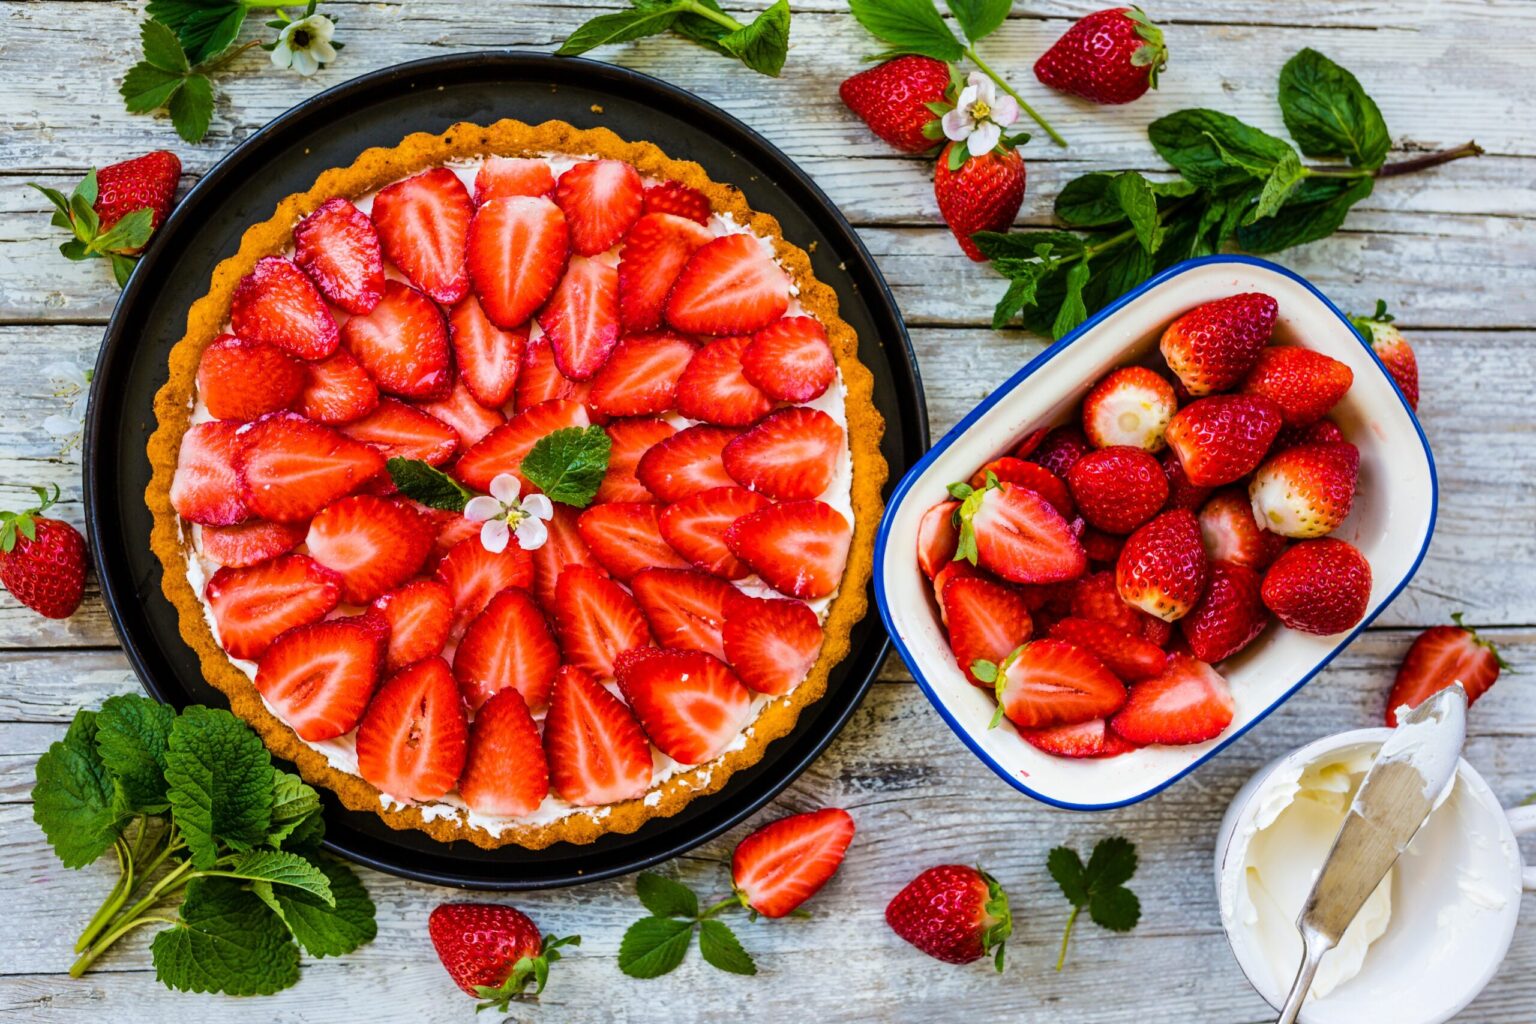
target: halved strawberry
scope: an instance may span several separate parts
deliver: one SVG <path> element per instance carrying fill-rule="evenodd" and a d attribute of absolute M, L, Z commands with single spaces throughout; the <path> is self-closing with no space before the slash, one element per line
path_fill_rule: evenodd
<path fill-rule="evenodd" d="M 508 587 L 530 588 L 533 583 L 533 566 L 531 554 L 512 543 L 500 553 L 487 551 L 476 534 L 462 540 L 449 550 L 437 564 L 434 575 L 449 588 L 454 610 L 452 634 L 460 634 L 467 624 L 481 613 L 495 595 Z"/>
<path fill-rule="evenodd" d="M 1199 603 L 1179 624 L 1191 654 L 1208 663 L 1217 663 L 1240 652 L 1261 634 L 1269 620 L 1269 614 L 1261 599 L 1261 575 L 1252 568 L 1237 563 L 1214 561 L 1209 566 L 1207 585 Z"/>
<path fill-rule="evenodd" d="M 460 379 L 477 401 L 486 408 L 499 409 L 511 398 L 520 370 L 529 333 L 528 324 L 508 329 L 500 328 L 489 319 L 477 298 L 472 293 L 453 306 L 448 315 L 449 334 L 455 362 Z"/>
<path fill-rule="evenodd" d="M 756 332 L 741 357 L 746 379 L 774 399 L 794 403 L 808 402 L 822 395 L 836 378 L 837 368 L 825 331 L 819 321 L 807 316 L 783 317 Z"/>
<path fill-rule="evenodd" d="M 488 200 L 475 214 L 468 231 L 467 266 L 476 294 L 489 320 L 508 330 L 522 325 L 547 301 L 565 271 L 569 253 L 568 223 L 558 207 L 547 198 L 510 197 Z"/>
<path fill-rule="evenodd" d="M 312 518 L 320 509 L 357 488 L 384 470 L 384 459 L 375 448 L 292 413 L 272 413 L 252 423 L 243 434 L 244 442 L 234 460 L 240 481 L 240 494 L 247 507 L 258 517 L 279 522 L 294 522 Z"/>
<path fill-rule="evenodd" d="M 603 159 L 578 163 L 561 174 L 557 182 L 554 197 L 569 222 L 572 251 L 584 257 L 605 252 L 618 243 L 641 216 L 644 190 L 642 179 L 633 166 L 620 160 Z"/>
<path fill-rule="evenodd" d="M 960 551 L 973 551 L 975 563 L 1009 581 L 1021 583 L 1049 583 L 1075 579 L 1087 571 L 1087 555 L 1064 518 L 1040 494 L 1017 485 L 1006 483 L 976 492 L 962 505 Z"/>
<path fill-rule="evenodd" d="M 1058 620 L 1049 627 L 1048 636 L 1069 642 L 1091 653 L 1121 680 L 1128 682 L 1156 675 L 1163 670 L 1167 659 L 1164 651 L 1138 633 L 1127 632 L 1116 625 L 1102 620 L 1070 617 Z"/>
<path fill-rule="evenodd" d="M 1077 510 L 1067 482 L 1039 463 L 1031 462 L 1015 456 L 1004 456 L 986 463 L 971 476 L 969 483 L 973 489 L 981 489 L 986 485 L 989 473 L 1000 482 L 1014 484 L 1036 492 L 1068 521 L 1075 516 Z"/>
<path fill-rule="evenodd" d="M 615 267 L 585 257 L 573 256 L 559 283 L 538 315 L 539 326 L 549 340 L 557 367 L 565 377 L 580 381 L 588 380 L 604 365 L 617 342 L 619 337 L 617 274 Z"/>
<path fill-rule="evenodd" d="M 849 813 L 836 807 L 781 818 L 755 831 L 738 844 L 732 857 L 732 875 L 735 892 L 744 905 L 766 918 L 781 918 L 792 912 L 821 889 L 837 870 L 854 835 L 855 825 Z"/>
<path fill-rule="evenodd" d="M 211 415 L 217 419 L 244 421 L 288 407 L 301 393 L 306 379 L 304 365 L 276 346 L 261 341 L 249 340 L 226 334 L 218 337 L 203 350 L 197 372 L 197 390 Z"/>
<path fill-rule="evenodd" d="M 543 615 L 527 592 L 519 587 L 509 587 L 495 594 L 483 610 L 468 626 L 454 654 L 453 673 L 466 703 L 472 710 L 480 708 L 492 695 L 505 688 L 515 688 L 531 710 L 540 711 L 547 705 L 555 673 L 560 664 L 560 653 Z"/>
<path fill-rule="evenodd" d="M 733 554 L 725 539 L 726 531 L 737 519 L 768 507 L 772 501 L 756 493 L 737 486 L 709 488 L 669 505 L 662 510 L 659 522 L 661 533 L 668 545 L 699 569 L 726 579 L 741 579 L 751 574 L 751 570 Z"/>
<path fill-rule="evenodd" d="M 1038 749 L 1056 756 L 1072 758 L 1108 758 L 1131 752 L 1140 748 L 1110 729 L 1105 718 L 1095 718 L 1082 723 L 1031 730 L 1019 730 L 1020 737 Z"/>
<path fill-rule="evenodd" d="M 349 318 L 341 332 L 342 342 L 364 367 L 382 391 L 407 398 L 430 399 L 445 396 L 453 382 L 447 328 L 441 311 L 425 294 L 398 281 L 386 281 L 382 298 L 369 314 Z"/>
<path fill-rule="evenodd" d="M 700 764 L 715 757 L 739 734 L 751 709 L 751 695 L 732 670 L 717 658 L 699 651 L 656 648 L 639 648 L 627 652 L 617 661 L 618 686 L 653 744 L 672 759 L 684 765 Z"/>
<path fill-rule="evenodd" d="M 378 598 L 372 603 L 369 614 L 376 616 L 388 627 L 388 641 L 385 664 L 387 671 L 394 672 L 413 662 L 440 654 L 447 641 L 452 622 L 453 597 L 447 586 L 439 579 L 422 577 L 411 580 Z"/>
<path fill-rule="evenodd" d="M 961 579 L 976 578 L 991 579 L 968 561 L 959 560 L 947 563 L 935 575 L 932 581 L 932 586 L 935 602 L 938 606 L 942 623 L 947 627 L 947 614 L 943 601 L 943 595 L 949 584 Z M 1026 588 L 1018 588 L 1021 595 L 1027 595 L 1030 591 Z M 1032 603 L 1026 599 L 1026 605 Z"/>
<path fill-rule="evenodd" d="M 711 213 L 710 201 L 700 192 L 675 180 L 668 180 L 659 184 L 646 187 L 643 200 L 643 210 L 645 214 L 666 213 L 689 219 L 702 225 L 707 224 Z"/>
<path fill-rule="evenodd" d="M 1145 367 L 1129 366 L 1113 370 L 1098 382 L 1083 401 L 1082 418 L 1085 436 L 1095 447 L 1134 446 L 1148 452 L 1155 452 L 1164 447 L 1166 429 L 1178 406 L 1173 387 L 1161 376 Z"/>
<path fill-rule="evenodd" d="M 346 198 L 334 197 L 326 201 L 294 227 L 295 261 L 309 276 L 327 299 L 350 314 L 367 314 L 382 297 L 385 279 L 380 242 L 371 219 Z"/>
<path fill-rule="evenodd" d="M 421 410 L 450 427 L 454 432 L 460 445 L 467 449 L 480 441 L 488 433 L 505 422 L 505 417 L 498 411 L 481 405 L 466 386 L 464 378 L 459 377 L 447 397 L 434 401 L 418 403 Z"/>
<path fill-rule="evenodd" d="M 1198 516 L 1203 545 L 1210 559 L 1227 561 L 1261 571 L 1269 566 L 1287 546 L 1287 538 L 1264 528 L 1255 520 L 1252 505 L 1246 493 L 1241 488 L 1235 487 L 1216 492 L 1200 509 Z"/>
<path fill-rule="evenodd" d="M 635 471 L 638 481 L 660 501 L 676 502 L 708 489 L 735 485 L 734 479 L 726 472 L 722 457 L 723 449 L 738 435 L 738 431 L 701 424 L 683 429 L 654 445 L 639 460 Z"/>
<path fill-rule="evenodd" d="M 585 427 L 591 423 L 586 408 L 581 402 L 567 399 L 544 402 L 519 412 L 505 423 L 491 431 L 461 456 L 454 468 L 455 475 L 468 486 L 480 491 L 488 491 L 491 480 L 500 473 L 516 473 L 522 460 L 538 440 L 557 430 L 569 427 Z"/>
<path fill-rule="evenodd" d="M 461 179 L 449 168 L 437 167 L 385 187 L 375 195 L 371 214 L 384 255 L 422 291 L 436 301 L 449 306 L 462 298 L 469 288 L 469 276 L 466 270 L 466 247 L 474 205 Z"/>
<path fill-rule="evenodd" d="M 818 497 L 828 489 L 834 477 L 839 458 L 846 448 L 843 429 L 826 412 L 806 407 L 789 407 L 773 413 L 726 445 L 722 452 L 722 463 L 730 476 L 745 487 L 782 501 L 791 501 Z"/>
<path fill-rule="evenodd" d="M 715 339 L 698 350 L 677 382 L 676 395 L 677 411 L 688 418 L 722 426 L 742 427 L 752 425 L 773 409 L 773 399 L 746 378 L 740 356 L 751 343 L 750 336 Z"/>
<path fill-rule="evenodd" d="M 1454 625 L 1438 625 L 1425 630 L 1416 637 L 1399 666 L 1387 701 L 1386 722 L 1388 727 L 1397 728 L 1399 710 L 1404 707 L 1415 708 L 1429 697 L 1450 685 L 1460 683 L 1466 693 L 1469 705 L 1475 702 L 1497 682 L 1502 669 L 1511 669 L 1492 642 L 1480 638 L 1475 630 L 1463 623 L 1463 613 L 1453 613 Z"/>
<path fill-rule="evenodd" d="M 234 658 L 257 659 L 278 635 L 292 628 L 321 620 L 339 603 L 341 587 L 338 576 L 304 555 L 288 554 L 248 568 L 219 568 L 208 581 L 203 593 L 215 622 L 221 647 Z"/>
<path fill-rule="evenodd" d="M 835 592 L 840 584 L 852 538 L 851 526 L 841 513 L 823 502 L 811 500 L 777 504 L 737 519 L 726 531 L 726 541 L 732 552 L 775 589 L 785 594 L 807 600 L 827 596 Z"/>
<path fill-rule="evenodd" d="M 520 817 L 533 813 L 550 791 L 549 771 L 538 729 L 520 693 L 513 688 L 498 691 L 481 706 L 469 727 L 465 763 L 458 782 L 459 793 L 470 810 L 481 814 L 505 817 Z"/>
<path fill-rule="evenodd" d="M 184 520 L 212 526 L 227 526 L 242 522 L 251 515 L 241 495 L 236 459 L 246 443 L 240 424 L 232 422 L 207 421 L 190 426 L 183 436 L 168 497 L 177 513 Z"/>
<path fill-rule="evenodd" d="M 428 658 L 410 665 L 385 681 L 374 695 L 357 730 L 356 745 L 359 775 L 383 793 L 398 800 L 426 801 L 440 798 L 453 789 L 465 765 L 468 739 L 468 725 L 463 704 L 447 663 L 440 658 Z"/>
<path fill-rule="evenodd" d="M 581 538 L 577 524 L 579 511 L 563 504 L 554 504 L 552 518 L 546 521 L 548 535 L 545 542 L 531 552 L 535 575 L 532 592 L 546 615 L 552 615 L 555 604 L 558 581 L 565 568 L 572 565 L 587 566 L 601 575 L 607 574 Z"/>
<path fill-rule="evenodd" d="M 647 451 L 673 435 L 677 429 L 664 420 L 652 418 L 614 420 L 605 427 L 611 443 L 608 467 L 594 499 L 595 503 L 652 501 L 656 498 L 639 480 L 636 474 L 638 463 Z"/>
<path fill-rule="evenodd" d="M 341 580 L 343 601 L 354 604 L 368 603 L 419 572 L 432 548 L 432 537 L 428 526 L 410 507 L 370 495 L 354 495 L 334 502 L 315 515 L 306 538 L 307 551 L 315 561 L 337 573 Z"/>
<path fill-rule="evenodd" d="M 651 567 L 685 569 L 691 567 L 662 538 L 659 525 L 660 505 L 648 502 L 624 502 L 595 505 L 582 512 L 577 523 L 579 533 L 596 560 L 617 579 L 628 583 L 638 572 Z"/>
<path fill-rule="evenodd" d="M 384 459 L 397 458 L 421 460 L 435 466 L 445 464 L 459 449 L 460 441 L 458 433 L 453 427 L 423 410 L 393 398 L 382 397 L 373 412 L 364 417 L 339 428 L 348 437 L 372 446 Z"/>
<path fill-rule="evenodd" d="M 563 665 L 557 673 L 547 715 L 544 720 L 543 739 L 553 789 L 560 798 L 578 806 L 602 805 L 639 797 L 649 788 L 653 761 L 649 740 L 626 705 L 595 680 L 591 674 L 572 665 Z"/>
<path fill-rule="evenodd" d="M 1206 582 L 1208 562 L 1201 539 L 1199 525 L 1193 514 L 1185 510 L 1172 510 L 1161 514 L 1136 530 L 1127 540 L 1116 563 L 1115 580 L 1120 596 L 1130 605 L 1167 622 L 1173 622 L 1189 613 L 1201 596 Z"/>
<path fill-rule="evenodd" d="M 1219 736 L 1233 721 L 1235 705 L 1226 680 L 1209 665 L 1189 655 L 1176 653 L 1169 656 L 1166 669 L 1157 676 L 1134 685 L 1123 708 L 1110 719 L 1111 728 L 1118 734 L 1139 745 L 1159 744 L 1180 745 L 1201 743 Z"/>
<path fill-rule="evenodd" d="M 238 524 L 226 526 L 202 526 L 200 533 L 202 555 L 219 564 L 237 568 L 255 565 L 291 551 L 305 540 L 308 523 L 277 523 L 260 520 L 249 520 Z"/>
<path fill-rule="evenodd" d="M 296 404 L 297 411 L 308 418 L 324 424 L 335 425 L 351 422 L 365 416 L 377 406 L 380 396 L 376 385 L 361 364 L 346 349 L 338 348 L 332 355 L 322 360 L 304 363 L 306 382 Z"/>
<path fill-rule="evenodd" d="M 1025 599 L 1013 587 L 977 577 L 947 581 L 941 596 L 944 620 L 948 629 L 950 647 L 963 674 L 976 685 L 991 688 L 992 680 L 984 680 L 973 671 L 976 662 L 1001 663 L 1007 655 L 1029 639 L 1032 632 L 1032 622 Z"/>
<path fill-rule="evenodd" d="M 530 336 L 515 389 L 515 409 L 520 412 L 541 403 L 558 399 L 575 399 L 585 403 L 592 387 L 591 381 L 577 382 L 566 378 L 556 365 L 548 337 L 541 333 Z"/>
<path fill-rule="evenodd" d="M 997 666 L 995 671 L 1000 713 L 1021 730 L 1081 723 L 1113 714 L 1126 703 L 1125 685 L 1093 655 L 1076 645 L 1058 639 L 1041 639 L 1026 643 Z"/>
<path fill-rule="evenodd" d="M 819 657 L 824 636 L 816 614 L 804 603 L 796 600 L 751 598 L 738 594 L 728 603 L 724 627 L 721 633 L 725 657 L 743 683 L 756 692 L 779 695 L 789 692 L 805 678 Z"/>
<path fill-rule="evenodd" d="M 491 155 L 484 158 L 476 175 L 473 188 L 474 203 L 479 206 L 493 199 L 511 196 L 545 196 L 554 191 L 556 183 L 554 175 L 547 161 L 537 158 L 516 158 Z"/>
<path fill-rule="evenodd" d="M 352 616 L 295 627 L 278 636 L 261 656 L 253 684 L 277 716 L 304 740 L 314 742 L 338 737 L 357 727 L 381 674 L 384 660 L 383 628 L 361 616 Z"/>
<path fill-rule="evenodd" d="M 602 680 L 615 676 L 615 659 L 624 652 L 651 644 L 652 640 L 646 619 L 634 598 L 624 589 L 599 571 L 580 565 L 570 565 L 562 572 L 557 586 L 553 617 L 560 646 L 566 663 L 592 673 Z"/>
<path fill-rule="evenodd" d="M 240 338 L 270 343 L 308 361 L 322 359 L 336 350 L 340 337 L 336 322 L 315 285 L 294 263 L 284 257 L 270 256 L 258 261 L 253 269 L 236 285 L 231 301 L 231 328 Z"/>
<path fill-rule="evenodd" d="M 925 512 L 919 524 L 917 546 L 918 565 L 927 577 L 931 579 L 948 563 L 954 558 L 959 533 L 956 519 L 961 503 L 953 499 L 935 504 Z"/>
<path fill-rule="evenodd" d="M 1304 427 L 1321 420 L 1349 390 L 1353 381 L 1353 371 L 1345 364 L 1315 350 L 1293 345 L 1268 347 L 1262 350 L 1241 387 L 1242 393 L 1265 396 L 1279 405 L 1286 427 Z"/>
<path fill-rule="evenodd" d="M 649 624 L 654 638 L 662 647 L 699 650 L 725 660 L 722 630 L 730 603 L 736 595 L 735 587 L 717 577 L 691 569 L 649 568 L 636 573 L 629 581 L 629 585 Z"/>
<path fill-rule="evenodd" d="M 744 334 L 762 329 L 781 317 L 789 306 L 790 281 L 757 237 L 740 232 L 715 238 L 697 250 L 681 271 L 668 297 L 665 317 L 672 326 L 687 333 L 713 335 Z"/>
<path fill-rule="evenodd" d="M 678 381 L 695 354 L 695 346 L 685 338 L 669 332 L 633 335 L 619 341 L 607 361 L 592 379 L 588 402 L 603 414 L 612 417 L 648 416 L 663 413 L 673 407 Z"/>
<path fill-rule="evenodd" d="M 621 322 L 626 332 L 653 331 L 663 326 L 665 307 L 668 295 L 679 274 L 693 253 L 714 237 L 709 230 L 691 220 L 662 213 L 644 215 L 638 220 L 624 241 L 618 266 L 618 291 Z"/>

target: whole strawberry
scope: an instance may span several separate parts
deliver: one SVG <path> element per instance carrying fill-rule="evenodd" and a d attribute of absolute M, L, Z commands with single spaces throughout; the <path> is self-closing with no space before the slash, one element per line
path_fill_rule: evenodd
<path fill-rule="evenodd" d="M 877 136 L 898 150 L 911 153 L 920 153 L 934 148 L 937 138 L 924 133 L 924 127 L 936 119 L 928 104 L 943 102 L 952 77 L 949 65 L 936 59 L 906 54 L 849 77 L 840 85 L 839 94 L 845 104 L 866 123 Z"/>
<path fill-rule="evenodd" d="M 1271 532 L 1294 538 L 1320 537 L 1340 526 L 1350 512 L 1358 479 L 1359 453 L 1357 447 L 1347 441 L 1297 445 L 1271 456 L 1258 469 L 1248 487 L 1254 518 Z"/>
<path fill-rule="evenodd" d="M 1261 595 L 1264 604 L 1288 627 L 1314 635 L 1329 636 L 1351 629 L 1364 617 L 1369 599 L 1372 577 L 1369 563 L 1355 547 L 1334 537 L 1299 542 L 1285 551 L 1270 567 L 1263 577 Z"/>
<path fill-rule="evenodd" d="M 1268 613 L 1260 597 L 1261 577 L 1253 568 L 1233 562 L 1215 561 L 1210 565 L 1205 592 L 1192 612 L 1180 621 L 1180 627 L 1193 655 L 1202 661 L 1213 664 L 1240 652 L 1260 634 L 1268 622 Z"/>
<path fill-rule="evenodd" d="M 93 206 L 100 220 L 102 231 L 110 230 L 124 215 L 146 208 L 152 211 L 151 228 L 158 228 L 170 213 L 181 171 L 180 159 L 172 152 L 161 150 L 102 168 L 97 174 L 98 195 Z"/>
<path fill-rule="evenodd" d="M 1396 728 L 1398 708 L 1405 706 L 1413 708 L 1430 696 L 1454 682 L 1459 682 L 1466 692 L 1469 705 L 1482 696 L 1497 680 L 1501 670 L 1509 667 L 1492 643 L 1482 639 L 1462 621 L 1463 612 L 1453 614 L 1454 625 L 1434 626 L 1421 633 L 1414 641 L 1399 667 L 1387 704 L 1386 724 Z"/>
<path fill-rule="evenodd" d="M 956 166 L 950 157 L 959 144 L 951 142 L 938 157 L 934 185 L 937 202 L 941 213 L 964 251 L 973 261 L 984 262 L 986 258 L 970 238 L 979 231 L 1005 231 L 1012 223 L 1022 204 L 1025 187 L 1025 166 L 1017 150 L 1005 144 L 982 155 L 971 155 Z"/>
<path fill-rule="evenodd" d="M 581 944 L 579 935 L 564 938 L 542 937 L 536 925 L 518 909 L 501 904 L 453 903 L 436 906 L 429 918 L 429 933 L 438 957 L 458 986 L 468 994 L 485 1000 L 478 1009 L 493 1007 L 505 1013 L 511 1000 L 521 995 L 530 981 L 534 983 L 533 995 L 538 995 L 546 985 L 549 965 L 561 958 L 557 947 Z"/>
<path fill-rule="evenodd" d="M 1081 18 L 1034 63 L 1035 76 L 1046 86 L 1102 104 L 1121 104 L 1137 99 L 1156 86 L 1159 73 L 1166 67 L 1168 55 L 1162 32 L 1138 7 L 1127 7 L 1097 11 Z"/>
<path fill-rule="evenodd" d="M 1176 509 L 1161 513 L 1131 534 L 1118 557 L 1114 579 L 1120 596 L 1126 603 L 1168 622 L 1173 622 L 1189 614 L 1201 597 L 1206 583 L 1208 564 L 1197 519 L 1191 511 Z"/>
<path fill-rule="evenodd" d="M 995 879 L 980 869 L 961 865 L 939 865 L 921 873 L 892 899 L 886 909 L 886 921 L 898 935 L 933 958 L 956 964 L 968 963 L 992 954 L 996 970 L 1003 971 L 1005 942 L 1013 930 L 1007 895 Z"/>
<path fill-rule="evenodd" d="M 73 261 L 105 257 L 111 264 L 119 286 L 124 285 L 132 271 L 136 255 L 170 212 L 180 173 L 180 160 L 169 151 L 157 151 L 89 173 L 68 196 L 56 190 L 32 183 L 55 206 L 52 225 L 68 230 L 74 237 L 60 245 L 60 254 Z"/>
<path fill-rule="evenodd" d="M 70 524 L 40 515 L 57 500 L 59 493 L 56 485 L 51 497 L 44 488 L 34 487 L 40 502 L 38 506 L 21 512 L 0 511 L 0 582 L 18 601 L 48 618 L 63 619 L 73 614 L 82 600 L 88 559 L 86 545 L 80 533 Z"/>
<path fill-rule="evenodd" d="M 1160 340 L 1160 352 L 1191 397 L 1200 397 L 1231 388 L 1246 376 L 1269 341 L 1277 318 L 1278 306 L 1274 298 L 1262 293 L 1242 293 L 1206 303 L 1180 316 L 1165 331 Z"/>
<path fill-rule="evenodd" d="M 1299 346 L 1273 346 L 1263 349 L 1241 388 L 1244 394 L 1266 396 L 1280 407 L 1285 427 L 1306 427 L 1320 421 L 1348 391 L 1353 381 L 1353 372 L 1348 366 L 1322 353 Z"/>
<path fill-rule="evenodd" d="M 1369 317 L 1356 316 L 1351 318 L 1353 325 L 1371 345 L 1374 352 L 1386 367 L 1411 409 L 1416 411 L 1419 397 L 1419 374 L 1416 358 L 1412 348 L 1392 321 L 1394 317 L 1387 312 L 1386 302 L 1378 300 L 1375 312 Z"/>

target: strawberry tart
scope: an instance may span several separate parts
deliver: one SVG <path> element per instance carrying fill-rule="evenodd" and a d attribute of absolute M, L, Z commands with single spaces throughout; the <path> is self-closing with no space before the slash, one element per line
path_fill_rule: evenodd
<path fill-rule="evenodd" d="M 856 359 L 857 339 L 806 256 L 735 189 L 711 181 L 700 167 L 601 129 L 505 121 L 415 136 L 330 171 L 250 229 L 192 308 L 157 399 L 149 501 L 164 587 L 205 675 L 275 751 L 354 810 L 375 812 L 390 826 L 490 847 L 585 843 L 675 812 L 755 762 L 823 692 L 863 615 L 885 474 L 870 372 Z"/>

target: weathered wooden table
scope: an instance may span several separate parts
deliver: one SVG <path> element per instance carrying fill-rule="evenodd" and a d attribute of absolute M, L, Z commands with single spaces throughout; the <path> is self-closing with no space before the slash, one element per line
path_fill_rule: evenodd
<path fill-rule="evenodd" d="M 1278 132 L 1274 77 L 1289 54 L 1312 45 L 1352 68 L 1381 105 L 1399 150 L 1437 148 L 1475 138 L 1489 154 L 1436 172 L 1384 183 L 1334 237 L 1280 257 L 1350 309 L 1389 299 L 1418 351 L 1423 381 L 1421 416 L 1438 458 L 1442 497 L 1436 540 L 1414 583 L 1336 665 L 1225 755 L 1156 800 L 1098 816 L 1054 811 L 1016 794 L 964 751 L 894 657 L 838 742 L 765 815 L 836 804 L 853 811 L 860 835 L 840 874 L 814 903 L 814 920 L 741 924 L 740 934 L 762 968 L 756 979 L 724 976 L 696 958 L 661 981 L 628 980 L 614 965 L 621 932 L 640 912 L 630 879 L 516 899 L 548 932 L 583 934 L 583 947 L 558 967 L 540 1006 L 517 1007 L 513 1019 L 562 1021 L 877 1020 L 1047 1020 L 1063 1022 L 1258 1022 L 1273 1018 L 1239 973 L 1221 934 L 1210 869 L 1214 831 L 1232 793 L 1263 762 L 1324 733 L 1378 722 L 1390 676 L 1414 632 L 1463 609 L 1518 667 L 1473 712 L 1467 754 L 1507 802 L 1536 793 L 1536 336 L 1536 150 L 1530 3 L 1490 0 L 1289 3 L 1270 0 L 1159 0 L 1150 10 L 1167 28 L 1174 59 L 1159 91 L 1127 108 L 1091 108 L 1038 89 L 1027 69 L 1036 54 L 1097 1 L 1038 0 L 1021 7 L 983 49 L 1072 140 L 1066 152 L 1039 140 L 1026 148 L 1030 186 L 1020 223 L 1044 224 L 1059 185 L 1085 169 L 1160 168 L 1142 129 L 1155 116 L 1184 106 L 1211 105 Z M 203 146 L 181 145 L 165 121 L 124 114 L 116 82 L 135 57 L 139 4 L 114 0 L 9 0 L 0 17 L 0 507 L 21 507 L 33 482 L 61 485 L 66 518 L 81 518 L 79 451 L 62 454 L 44 419 L 80 414 L 55 381 L 91 365 L 117 292 L 104 265 L 65 263 L 32 179 L 66 189 L 88 169 L 162 146 L 182 154 L 189 183 L 238 141 L 305 95 L 376 67 L 448 51 L 507 46 L 548 50 L 593 12 L 574 2 L 326 1 L 348 45 L 337 64 L 308 81 L 269 69 L 260 51 L 242 57 Z M 300 985 L 273 998 L 235 1000 L 169 993 L 154 979 L 144 940 L 125 942 L 79 982 L 65 976 L 82 918 L 110 884 L 103 864 L 75 873 L 59 867 L 31 819 L 32 765 L 77 709 L 137 686 L 94 592 L 71 621 L 48 623 L 0 595 L 0 868 L 6 923 L 0 938 L 0 1015 L 7 1019 L 185 1021 L 469 1020 L 473 1010 L 436 963 L 424 927 L 431 907 L 461 894 L 363 872 L 379 911 L 379 938 L 353 956 L 305 963 Z M 859 228 L 911 323 L 936 436 L 1042 346 L 1042 338 L 986 328 L 1001 281 L 962 256 L 938 219 L 926 164 L 889 152 L 837 100 L 836 87 L 874 47 L 838 0 L 795 0 L 793 44 L 783 79 L 771 82 L 673 38 L 650 40 L 594 54 L 666 78 L 732 111 L 803 164 Z M 1017 921 L 1007 974 L 942 965 L 916 954 L 883 925 L 884 902 L 919 869 L 941 861 L 981 862 L 1011 889 Z M 1067 907 L 1044 870 L 1047 849 L 1119 833 L 1140 845 L 1142 925 L 1125 937 L 1082 926 L 1065 972 L 1050 970 Z M 1523 1024 L 1536 1020 L 1536 917 L 1528 912 L 1502 971 L 1460 1021 Z M 724 860 L 742 828 L 670 867 L 704 893 L 726 891 Z"/>

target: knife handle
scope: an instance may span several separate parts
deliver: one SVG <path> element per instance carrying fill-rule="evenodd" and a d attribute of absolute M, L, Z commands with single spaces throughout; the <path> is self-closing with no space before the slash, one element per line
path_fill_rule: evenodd
<path fill-rule="evenodd" d="M 1303 927 L 1304 955 L 1291 991 L 1276 1024 L 1295 1024 L 1306 999 L 1323 956 L 1333 947 L 1334 943 L 1315 930 Z"/>

